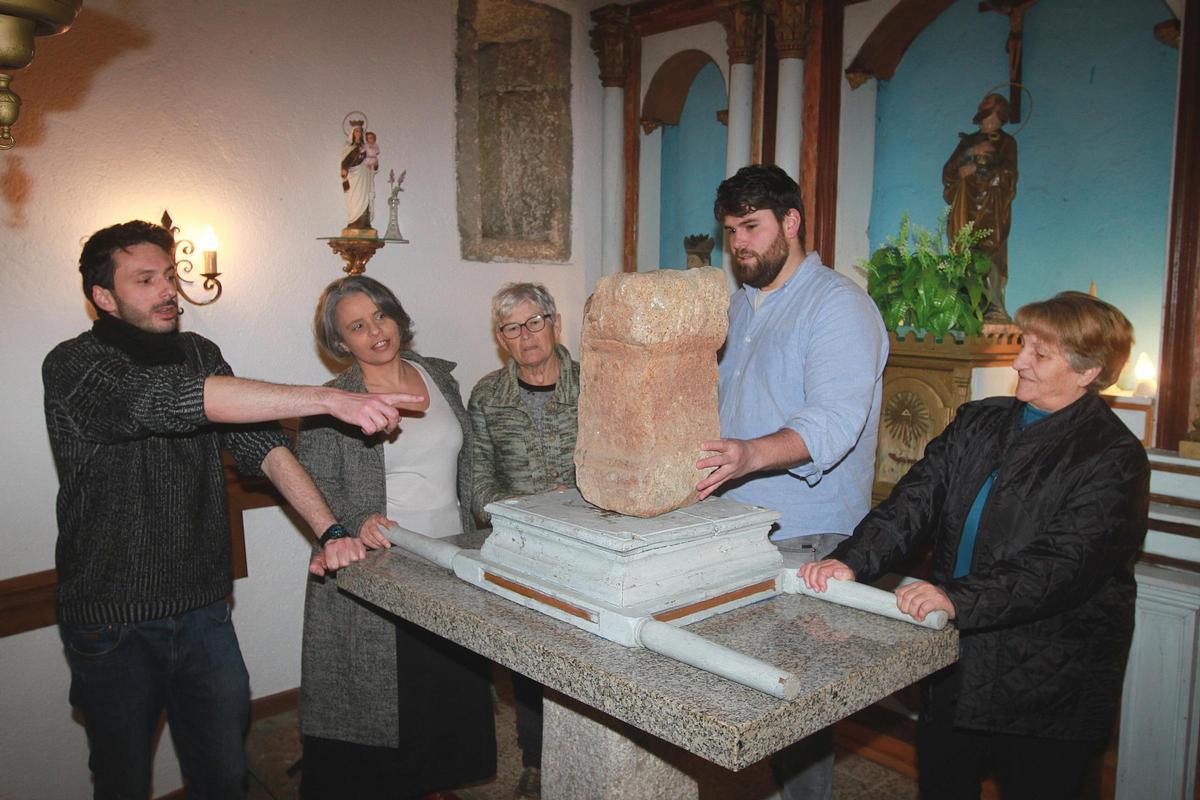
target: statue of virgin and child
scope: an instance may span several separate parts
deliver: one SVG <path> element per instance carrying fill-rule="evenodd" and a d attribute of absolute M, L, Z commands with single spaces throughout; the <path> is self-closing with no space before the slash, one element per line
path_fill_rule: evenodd
<path fill-rule="evenodd" d="M 340 164 L 340 173 L 347 215 L 347 223 L 342 236 L 374 237 L 376 233 L 371 224 L 374 213 L 374 202 L 375 198 L 374 179 L 379 167 L 379 150 L 374 133 L 365 130 L 365 118 L 348 119 L 349 132 L 342 149 Z"/>

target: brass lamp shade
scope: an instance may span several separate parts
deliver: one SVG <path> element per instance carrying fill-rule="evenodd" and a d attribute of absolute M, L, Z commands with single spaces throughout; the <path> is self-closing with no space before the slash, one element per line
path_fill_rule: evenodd
<path fill-rule="evenodd" d="M 10 149 L 14 143 L 10 128 L 16 121 L 21 105 L 20 97 L 9 88 L 12 77 L 10 72 L 27 66 L 34 56 L 34 37 L 53 35 L 66 31 L 74 21 L 82 4 L 82 0 L 0 0 L 0 150 Z"/>

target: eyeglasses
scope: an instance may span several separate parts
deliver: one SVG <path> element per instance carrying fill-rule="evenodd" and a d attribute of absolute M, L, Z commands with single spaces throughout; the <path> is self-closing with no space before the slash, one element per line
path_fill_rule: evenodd
<path fill-rule="evenodd" d="M 545 315 L 539 314 L 530 317 L 522 323 L 510 323 L 500 326 L 499 330 L 504 337 L 508 339 L 517 339 L 521 334 L 521 329 L 525 328 L 530 334 L 540 332 L 545 327 L 547 320 Z"/>

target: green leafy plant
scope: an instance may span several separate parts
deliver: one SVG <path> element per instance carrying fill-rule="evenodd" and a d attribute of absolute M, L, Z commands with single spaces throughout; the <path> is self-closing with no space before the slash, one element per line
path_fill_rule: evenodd
<path fill-rule="evenodd" d="M 939 219 L 937 230 L 933 232 L 911 224 L 907 213 L 902 216 L 899 234 L 874 252 L 866 266 L 868 277 L 868 293 L 880 309 L 886 328 L 893 331 L 903 326 L 927 330 L 939 338 L 951 331 L 962 331 L 967 335 L 978 335 L 982 330 L 983 316 L 988 300 L 985 278 L 991 266 L 990 257 L 972 249 L 991 233 L 988 229 L 975 230 L 972 222 L 964 226 L 945 244 L 947 210 Z"/>

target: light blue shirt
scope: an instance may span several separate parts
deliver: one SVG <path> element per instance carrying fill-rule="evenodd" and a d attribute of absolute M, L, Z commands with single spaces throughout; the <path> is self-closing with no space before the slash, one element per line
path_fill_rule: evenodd
<path fill-rule="evenodd" d="M 818 253 L 812 252 L 783 286 L 765 295 L 758 309 L 753 308 L 760 291 L 745 285 L 731 296 L 728 335 L 720 363 L 719 410 L 723 438 L 754 439 L 789 427 L 801 436 L 812 460 L 789 470 L 755 474 L 721 488 L 726 498 L 779 511 L 782 515 L 772 539 L 827 533 L 849 534 L 869 509 L 881 402 L 882 376 L 888 353 L 887 337 L 879 312 L 864 290 L 848 278 L 822 265 Z"/>

